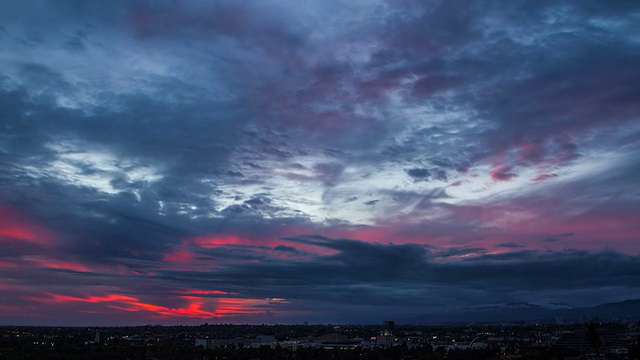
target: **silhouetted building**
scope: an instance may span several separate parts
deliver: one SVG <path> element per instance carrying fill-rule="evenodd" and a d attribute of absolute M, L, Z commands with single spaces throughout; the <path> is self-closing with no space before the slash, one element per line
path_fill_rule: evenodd
<path fill-rule="evenodd" d="M 349 341 L 349 339 L 347 335 L 341 334 L 326 334 L 317 339 L 319 340 L 318 341 L 324 344 L 329 343 L 345 343 Z"/>
<path fill-rule="evenodd" d="M 379 346 L 393 346 L 394 342 L 395 339 L 393 335 L 389 330 L 386 330 L 376 337 L 376 345 Z"/>
<path fill-rule="evenodd" d="M 616 346 L 616 337 L 613 331 L 606 329 L 597 329 L 596 331 L 597 339 L 590 341 L 588 331 L 586 330 L 576 330 L 573 332 L 564 334 L 558 339 L 554 345 L 556 347 L 561 347 L 585 353 L 597 351 L 600 352 L 607 352 L 612 348 Z"/>

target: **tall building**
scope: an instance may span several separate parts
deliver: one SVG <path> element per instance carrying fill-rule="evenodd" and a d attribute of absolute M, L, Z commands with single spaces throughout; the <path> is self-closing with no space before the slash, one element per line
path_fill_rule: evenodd
<path fill-rule="evenodd" d="M 597 349 L 595 349 L 593 343 L 592 345 L 593 339 L 590 343 L 588 331 L 584 330 L 577 330 L 573 332 L 564 334 L 554 345 L 556 347 L 562 347 L 578 351 L 584 353 L 591 352 L 597 350 L 601 352 L 607 352 L 611 348 L 616 346 L 616 337 L 613 331 L 605 329 L 596 329 L 596 335 L 598 340 Z"/>
<path fill-rule="evenodd" d="M 393 346 L 395 338 L 392 333 L 388 330 L 386 330 L 376 337 L 376 345 L 379 346 Z"/>

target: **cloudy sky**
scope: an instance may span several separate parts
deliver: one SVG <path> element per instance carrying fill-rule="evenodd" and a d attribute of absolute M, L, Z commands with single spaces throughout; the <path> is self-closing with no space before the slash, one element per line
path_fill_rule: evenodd
<path fill-rule="evenodd" d="M 530 304 L 551 307 L 587 306 L 640 297 L 640 4 L 633 1 L 385 1 L 381 0 L 263 1 L 40 1 L 0 2 L 0 324 L 103 325 L 234 323 L 373 323 L 431 313 L 509 304 Z"/>

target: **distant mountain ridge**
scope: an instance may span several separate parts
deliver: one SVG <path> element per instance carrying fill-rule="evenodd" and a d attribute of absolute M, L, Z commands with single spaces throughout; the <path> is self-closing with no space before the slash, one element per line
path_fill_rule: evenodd
<path fill-rule="evenodd" d="M 548 308 L 538 305 L 525 303 L 519 304 L 507 304 L 500 306 L 472 309 L 466 309 L 454 312 L 444 312 L 421 315 L 402 323 L 450 323 L 473 322 L 506 322 L 522 320 L 527 321 L 550 321 L 561 320 L 566 322 L 583 321 L 588 321 L 594 318 L 602 320 L 621 319 L 640 319 L 640 299 L 632 299 L 619 302 L 603 304 L 591 307 L 581 307 L 557 309 Z"/>

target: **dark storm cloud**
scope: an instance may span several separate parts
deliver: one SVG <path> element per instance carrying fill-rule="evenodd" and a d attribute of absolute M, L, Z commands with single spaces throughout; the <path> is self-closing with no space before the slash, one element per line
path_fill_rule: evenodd
<path fill-rule="evenodd" d="M 575 144 L 567 143 L 563 139 L 564 134 L 583 130 L 605 119 L 616 122 L 625 122 L 631 120 L 629 111 L 636 107 L 638 95 L 627 80 L 636 78 L 640 75 L 628 65 L 637 59 L 639 54 L 634 46 L 623 44 L 592 42 L 582 43 L 577 39 L 566 44 L 548 44 L 553 48 L 564 46 L 577 47 L 557 54 L 560 58 L 548 65 L 541 63 L 532 69 L 534 76 L 518 81 L 508 80 L 504 82 L 504 86 L 494 87 L 488 97 L 480 99 L 479 107 L 487 117 L 499 121 L 501 136 L 496 136 L 497 141 L 493 146 L 507 147 L 531 141 L 538 142 L 552 141 L 545 157 L 529 157 L 527 161 L 551 160 L 560 163 L 573 160 L 580 155 Z M 525 102 L 532 104 L 532 108 L 524 108 L 519 105 Z M 505 99 L 498 103 L 497 98 Z"/>
<path fill-rule="evenodd" d="M 50 88 L 56 94 L 75 90 L 56 73 L 44 66 L 31 64 L 27 64 L 23 67 L 31 86 L 40 86 L 46 89 L 37 96 L 42 100 L 29 98 L 26 91 L 7 91 L 3 98 L 12 98 L 11 104 L 7 104 L 7 110 L 5 126 L 10 127 L 5 135 L 10 140 L 21 140 L 15 146 L 23 146 L 27 136 L 33 141 L 55 141 L 57 136 L 64 138 L 78 137 L 84 141 L 94 141 L 102 145 L 108 146 L 118 154 L 137 153 L 152 158 L 157 157 L 174 162 L 175 170 L 182 173 L 194 171 L 199 172 L 206 171 L 205 163 L 213 164 L 213 169 L 227 150 L 224 140 L 235 125 L 225 122 L 216 122 L 215 117 L 226 111 L 216 105 L 183 104 L 185 105 L 164 104 L 145 96 L 120 96 L 117 104 L 124 107 L 124 111 L 108 112 L 103 108 L 91 117 L 79 112 L 58 108 L 46 95 Z M 202 121 L 197 118 L 206 113 L 214 119 L 211 123 Z M 189 112 L 192 121 L 184 121 L 180 115 Z M 188 159 L 189 167 L 181 166 L 185 159 Z M 174 88 L 180 84 L 172 83 L 170 87 Z M 175 143 L 184 139 L 185 143 Z M 153 123 L 152 130 L 148 127 Z"/>
<path fill-rule="evenodd" d="M 415 181 L 427 180 L 431 175 L 431 173 L 428 169 L 422 168 L 411 168 L 413 169 L 409 169 L 405 170 L 409 176 L 410 176 L 415 179 Z"/>
<path fill-rule="evenodd" d="M 294 252 L 298 251 L 295 247 L 283 245 L 279 245 L 275 247 L 272 249 L 279 251 Z"/>
<path fill-rule="evenodd" d="M 572 232 L 569 233 L 565 233 L 559 234 L 553 236 L 549 236 L 549 237 L 543 240 L 543 241 L 548 242 L 555 242 L 560 240 L 564 237 L 568 237 L 573 236 L 576 234 Z"/>
<path fill-rule="evenodd" d="M 506 293 L 517 291 L 535 291 L 544 296 L 560 289 L 576 292 L 603 287 L 618 287 L 636 291 L 636 283 L 640 274 L 640 261 L 637 257 L 610 252 L 565 251 L 556 253 L 545 253 L 533 251 L 521 251 L 518 256 L 482 255 L 471 260 L 444 263 L 434 262 L 423 247 L 414 245 L 387 245 L 371 244 L 355 240 L 331 239 L 320 236 L 304 236 L 284 240 L 327 247 L 338 252 L 334 255 L 318 256 L 307 261 L 280 261 L 276 263 L 246 263 L 209 274 L 164 272 L 163 281 L 177 281 L 197 287 L 206 284 L 231 289 L 255 296 L 265 296 L 269 295 L 308 301 L 320 298 L 332 302 L 356 303 L 360 301 L 374 301 L 367 298 L 376 294 L 374 304 L 391 305 L 404 296 L 404 304 L 411 305 L 434 301 L 434 295 L 429 291 L 436 288 L 450 296 L 458 296 L 473 289 L 484 292 L 488 303 L 500 302 Z M 469 306 L 478 300 L 473 299 Z"/>
<path fill-rule="evenodd" d="M 484 254 L 487 250 L 483 248 L 459 248 L 453 247 L 435 254 L 435 257 L 445 258 L 452 257 L 458 257 L 462 256 L 471 255 Z"/>
<path fill-rule="evenodd" d="M 621 28 L 628 28 L 638 14 L 638 8 L 632 5 L 630 13 L 621 19 L 621 12 L 607 11 L 600 13 L 584 10 L 582 6 L 573 3 L 512 6 L 499 9 L 488 6 L 478 7 L 472 3 L 443 2 L 436 4 L 411 4 L 385 31 L 389 46 L 398 48 L 396 54 L 407 51 L 420 53 L 421 57 L 398 56 L 388 59 L 385 65 L 396 64 L 394 72 L 398 78 L 418 75 L 427 71 L 441 77 L 453 72 L 464 86 L 453 86 L 451 96 L 470 103 L 480 117 L 494 124 L 495 128 L 482 137 L 491 136 L 490 148 L 473 147 L 477 156 L 486 156 L 488 150 L 499 152 L 526 142 L 563 141 L 560 134 L 584 129 L 604 118 L 619 121 L 629 121 L 639 98 L 631 80 L 640 75 L 631 64 L 638 56 L 638 46 L 623 37 L 618 28 L 609 28 L 606 24 L 607 20 L 618 21 Z M 529 156 L 528 161 L 538 162 L 551 157 L 563 161 L 569 161 L 578 155 L 563 146 L 552 147 L 544 158 Z M 422 101 L 443 102 L 433 91 L 414 94 Z M 431 83 L 434 89 L 441 89 L 440 81 L 425 74 L 416 84 Z M 507 180 L 513 177 L 513 172 L 495 172 L 497 179 Z M 554 24 L 542 30 L 541 20 L 556 17 Z M 425 59 L 417 64 L 414 59 Z M 483 81 L 492 85 L 484 87 Z M 521 106 L 526 103 L 534 106 Z"/>

